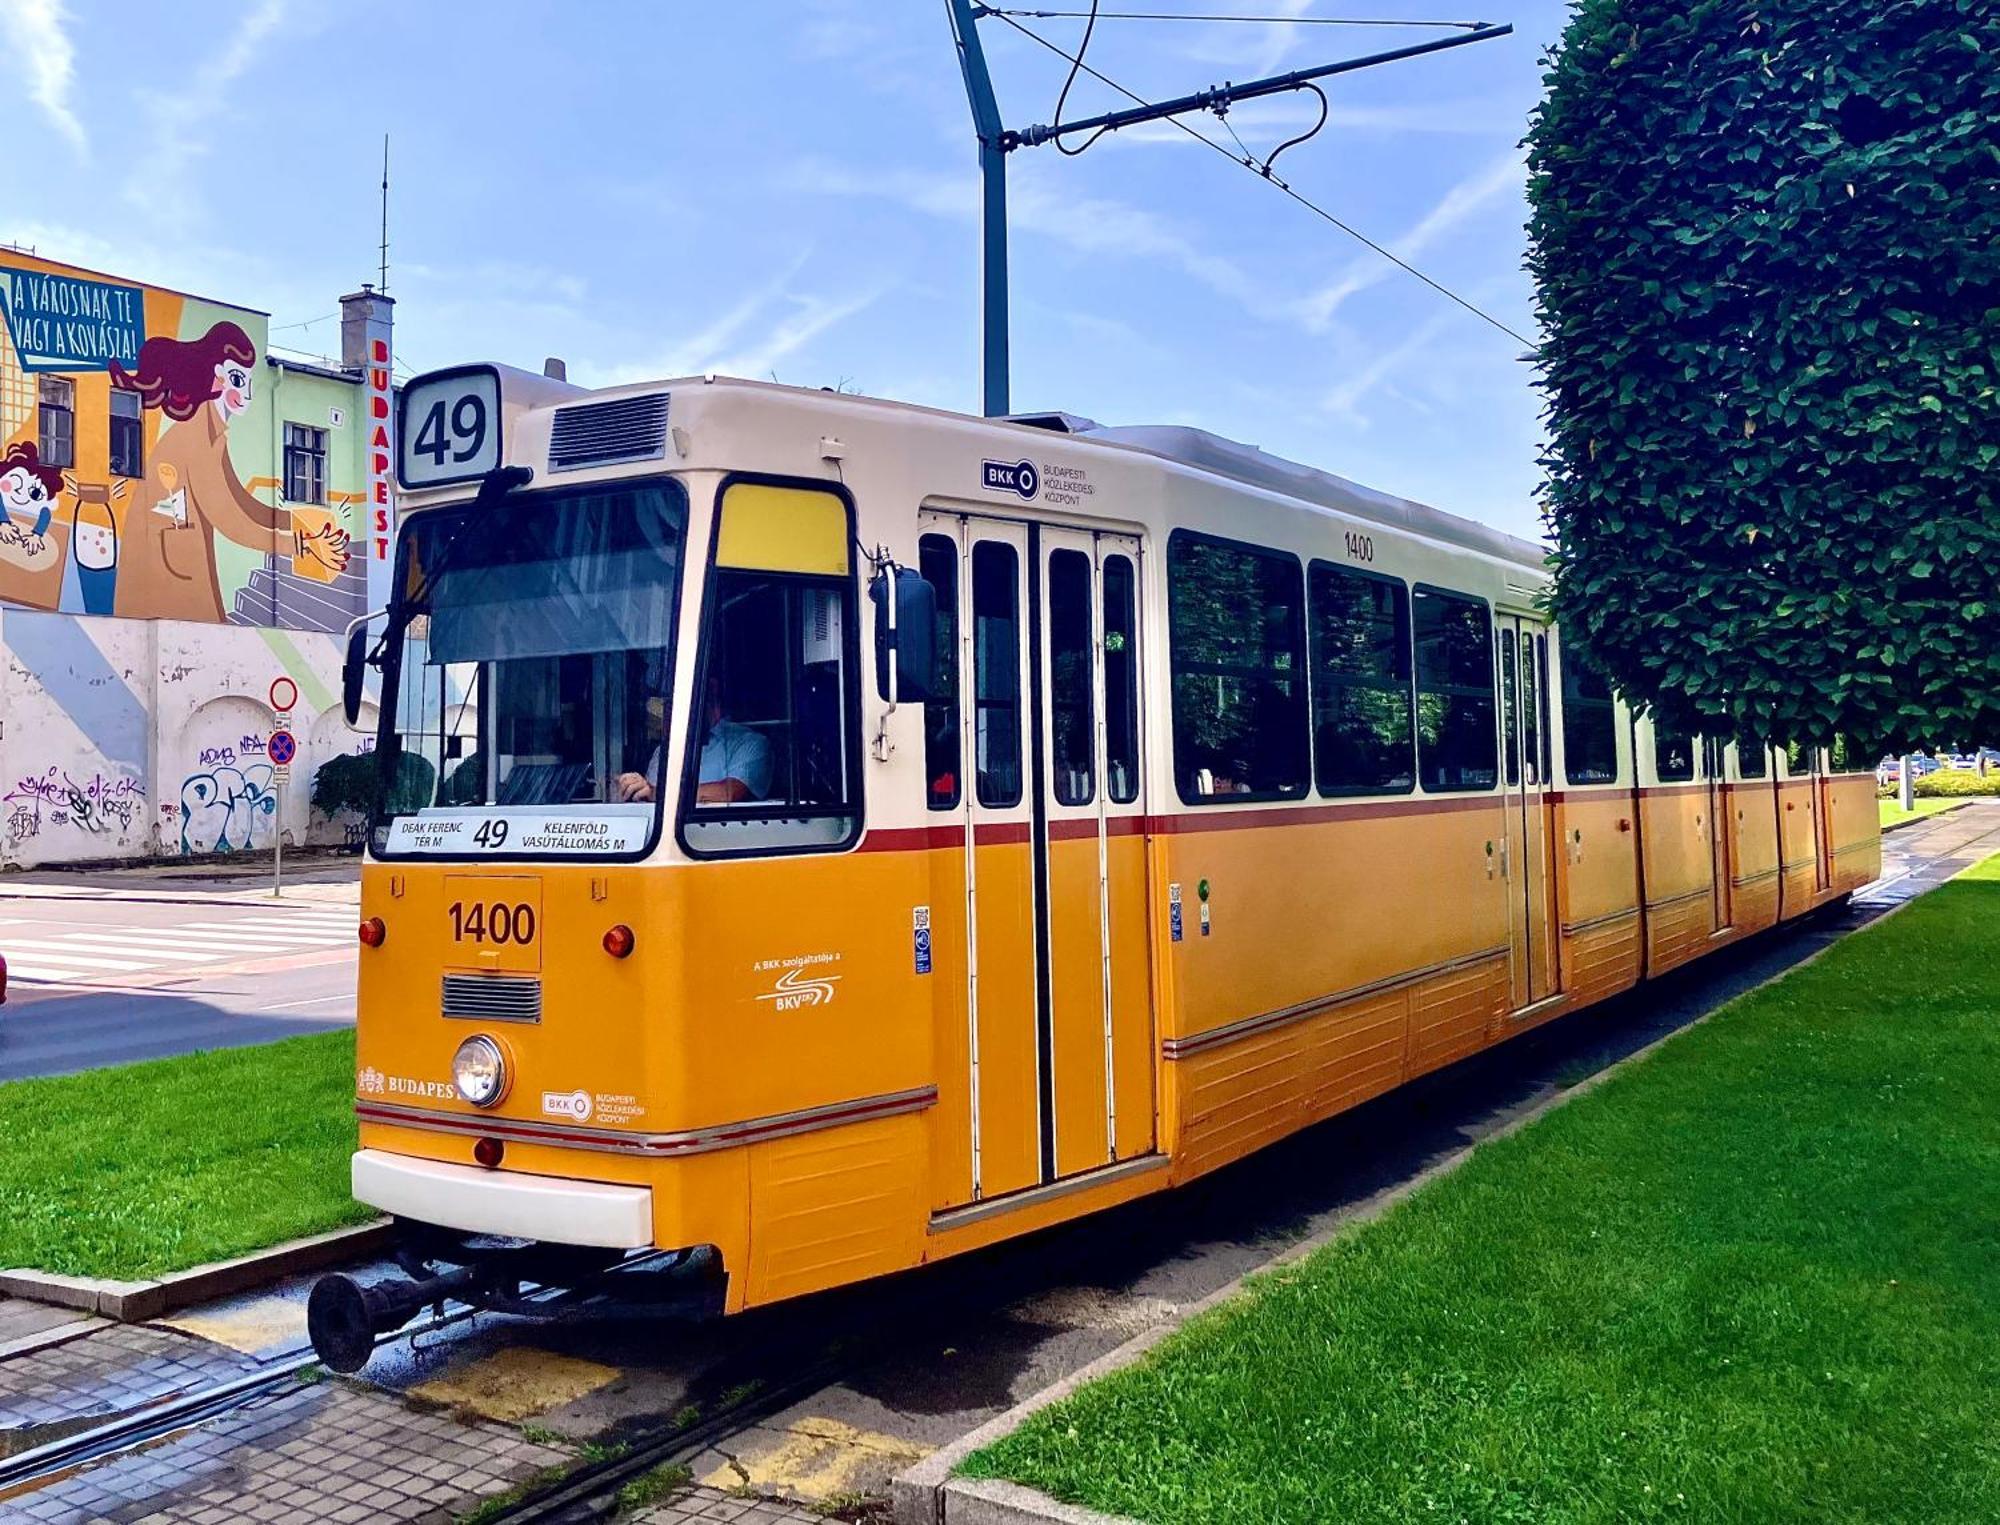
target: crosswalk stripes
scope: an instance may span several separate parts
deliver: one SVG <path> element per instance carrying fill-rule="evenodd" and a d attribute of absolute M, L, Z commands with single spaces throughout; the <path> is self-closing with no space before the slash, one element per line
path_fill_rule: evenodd
<path fill-rule="evenodd" d="M 139 975 L 199 976 L 201 968 L 354 946 L 356 917 L 351 909 L 334 908 L 325 910 L 265 911 L 224 919 L 207 910 L 196 913 L 206 919 L 135 927 L 96 923 L 59 927 L 53 924 L 16 922 L 0 931 L 0 955 L 6 956 L 10 978 L 24 983 L 112 984 Z"/>

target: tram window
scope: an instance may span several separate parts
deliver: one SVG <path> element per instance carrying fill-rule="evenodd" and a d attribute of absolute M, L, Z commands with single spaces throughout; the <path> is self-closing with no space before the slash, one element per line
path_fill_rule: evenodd
<path fill-rule="evenodd" d="M 1298 798 L 1306 792 L 1309 767 L 1303 649 L 1303 573 L 1295 556 L 1176 530 L 1167 549 L 1176 783 L 1182 801 L 1193 805 L 1251 798 Z"/>
<path fill-rule="evenodd" d="M 726 486 L 719 505 L 714 558 L 704 606 L 702 645 L 683 778 L 683 840 L 697 854 L 834 848 L 850 841 L 859 823 L 856 614 L 847 505 L 827 490 L 743 481 Z"/>
<path fill-rule="evenodd" d="M 412 522 L 399 549 L 397 613 L 390 630 L 381 751 L 391 781 L 375 824 L 374 848 L 395 856 L 452 852 L 500 807 L 532 808 L 551 822 L 574 821 L 589 829 L 548 828 L 564 853 L 586 853 L 597 839 L 619 853 L 651 831 L 679 572 L 685 500 L 678 487 L 650 485 L 516 495 L 485 510 L 440 509 Z"/>
<path fill-rule="evenodd" d="M 1491 789 L 1498 779 L 1492 622 L 1484 601 L 1419 586 L 1414 599 L 1415 666 L 1419 768 L 1424 789 L 1435 793 Z"/>
<path fill-rule="evenodd" d="M 1616 707 L 1608 681 L 1588 665 L 1583 655 L 1572 647 L 1558 645 L 1562 671 L 1562 720 L 1567 782 L 1572 785 L 1612 783 L 1617 779 Z"/>
<path fill-rule="evenodd" d="M 935 591 L 937 614 L 937 649 L 934 666 L 934 691 L 924 704 L 926 777 L 929 808 L 939 810 L 955 808 L 960 800 L 960 714 L 958 701 L 957 596 L 957 546 L 945 536 L 925 535 L 919 541 L 919 572 Z"/>
<path fill-rule="evenodd" d="M 1414 788 L 1409 601 L 1406 587 L 1399 581 L 1315 561 L 1310 568 L 1309 601 L 1312 660 L 1312 699 L 1316 781 L 1322 796 L 1381 792 L 1406 792 Z"/>
<path fill-rule="evenodd" d="M 1546 785 L 1550 780 L 1550 745 L 1548 729 L 1547 658 L 1547 635 L 1523 633 L 1521 639 L 1521 670 L 1525 752 L 1529 784 Z"/>
<path fill-rule="evenodd" d="M 1737 754 L 1737 772 L 1740 779 L 1747 780 L 1764 779 L 1768 774 L 1768 749 L 1763 741 L 1748 735 L 1739 734 L 1736 740 Z"/>
<path fill-rule="evenodd" d="M 1050 554 L 1048 574 L 1048 628 L 1054 797 L 1061 805 L 1086 805 L 1094 799 L 1094 717 L 1092 660 L 1092 559 L 1080 550 L 1058 549 Z"/>
<path fill-rule="evenodd" d="M 1510 628 L 1501 631 L 1501 665 L 1502 737 L 1506 782 L 1510 786 L 1520 783 L 1520 761 L 1517 709 L 1516 647 L 1515 632 Z"/>
<path fill-rule="evenodd" d="M 1133 563 L 1127 556 L 1105 556 L 1102 565 L 1106 739 L 1105 760 L 1106 786 L 1111 802 L 1123 804 L 1137 800 L 1139 789 L 1138 675 L 1136 641 L 1136 584 Z"/>
<path fill-rule="evenodd" d="M 1019 805 L 1022 795 L 1018 558 L 1014 547 L 1004 542 L 982 541 L 974 546 L 972 561 L 972 610 L 974 625 L 974 708 L 976 784 L 978 803 L 991 809 Z"/>
<path fill-rule="evenodd" d="M 1785 758 L 1787 778 L 1806 778 L 1811 770 L 1811 759 L 1810 750 L 1806 744 L 1796 741 L 1788 741 L 1782 744 L 1782 750 Z"/>
<path fill-rule="evenodd" d="M 1695 775 L 1695 748 L 1693 739 L 1689 734 L 1656 729 L 1654 738 L 1656 775 L 1660 782 L 1676 782 L 1691 781 Z"/>

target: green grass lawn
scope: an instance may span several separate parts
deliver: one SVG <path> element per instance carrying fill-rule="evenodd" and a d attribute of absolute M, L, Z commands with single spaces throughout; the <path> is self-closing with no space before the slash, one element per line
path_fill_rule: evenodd
<path fill-rule="evenodd" d="M 134 1280 L 218 1259 L 373 1217 L 349 1197 L 349 1158 L 357 1143 L 352 1106 L 354 1036 L 343 1031 L 52 1078 L 0 1083 L 0 1266 Z"/>
<path fill-rule="evenodd" d="M 1881 827 L 1885 827 L 1954 809 L 1966 803 L 1964 798 L 1955 799 L 1938 797 L 1914 799 L 1912 811 L 1904 811 L 1895 797 L 1878 800 Z"/>
<path fill-rule="evenodd" d="M 1156 1522 L 1854 1522 L 2000 1521 L 2000 859 L 1994 859 L 1715 1017 L 1517 1134 L 1481 1148 L 1463 1168 L 1175 1335 L 1143 1363 L 1086 1388 L 967 1462 L 967 1473 L 1025 1481 L 1071 1501 Z"/>

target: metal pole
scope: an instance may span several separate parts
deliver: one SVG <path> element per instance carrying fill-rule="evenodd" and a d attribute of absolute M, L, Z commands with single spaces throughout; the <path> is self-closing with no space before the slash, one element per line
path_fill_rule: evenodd
<path fill-rule="evenodd" d="M 976 28 L 974 0 L 946 0 L 979 145 L 982 192 L 982 402 L 984 415 L 997 418 L 1010 412 L 1009 396 L 1006 147 L 1000 114 Z"/>
<path fill-rule="evenodd" d="M 288 786 L 284 782 L 276 785 L 277 812 L 274 824 L 274 869 L 273 892 L 274 898 L 281 897 L 282 869 L 282 839 L 287 790 Z"/>
<path fill-rule="evenodd" d="M 1911 812 L 1914 807 L 1912 758 L 1906 754 L 1899 758 L 1898 798 L 1900 808 L 1905 813 Z"/>

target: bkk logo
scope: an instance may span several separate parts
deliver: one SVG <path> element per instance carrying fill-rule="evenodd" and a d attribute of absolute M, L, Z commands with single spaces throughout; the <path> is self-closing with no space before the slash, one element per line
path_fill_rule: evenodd
<path fill-rule="evenodd" d="M 592 1115 L 592 1102 L 590 1094 L 584 1089 L 569 1093 L 542 1092 L 541 1109 L 546 1115 L 564 1118 L 579 1122 L 587 1121 Z"/>
<path fill-rule="evenodd" d="M 1025 500 L 1033 501 L 1040 488 L 1041 473 L 1033 461 L 1023 460 L 1014 463 L 986 460 L 982 462 L 982 486 L 989 490 L 1014 492 Z"/>

